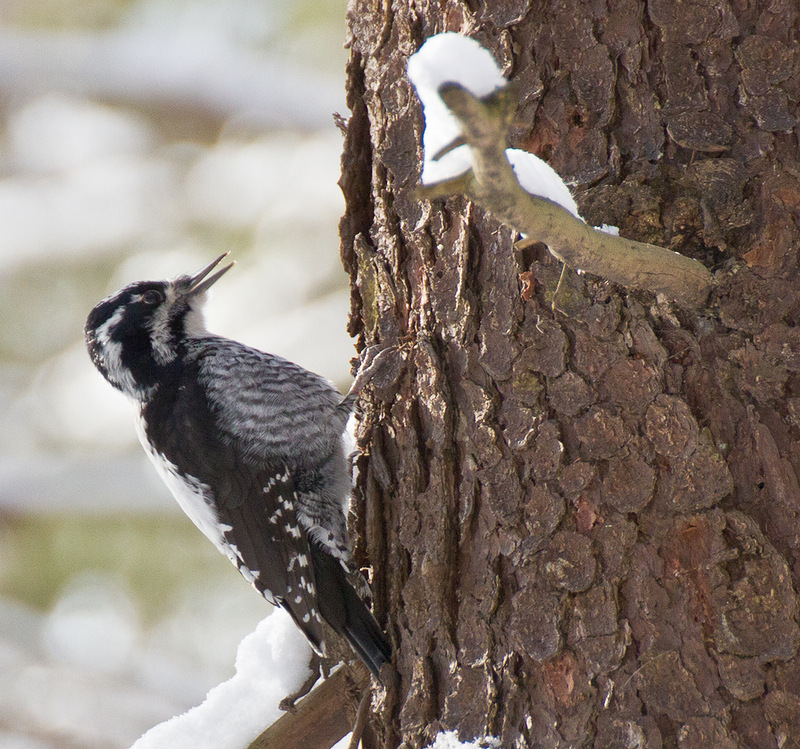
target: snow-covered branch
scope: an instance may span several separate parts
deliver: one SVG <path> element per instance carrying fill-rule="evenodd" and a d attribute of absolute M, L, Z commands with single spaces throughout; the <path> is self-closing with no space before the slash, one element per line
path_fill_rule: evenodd
<path fill-rule="evenodd" d="M 579 216 L 567 187 L 547 164 L 528 152 L 506 148 L 508 127 L 516 106 L 513 85 L 486 86 L 486 57 L 492 56 L 473 40 L 454 34 L 446 34 L 431 38 L 409 62 L 409 74 L 423 102 L 426 117 L 425 164 L 419 195 L 430 200 L 463 193 L 499 220 L 531 238 L 546 244 L 553 255 L 570 267 L 598 275 L 623 286 L 661 294 L 687 307 L 698 307 L 706 301 L 713 281 L 711 274 L 701 263 L 667 249 L 627 239 L 590 227 Z M 440 71 L 439 60 L 444 53 L 451 60 L 458 58 L 458 75 L 452 80 Z M 454 139 L 452 119 L 442 119 L 437 107 L 430 107 L 432 89 L 459 126 Z M 427 166 L 446 159 L 454 166 L 451 170 Z M 439 143 L 443 131 L 449 132 L 452 149 Z M 480 85 L 474 85 L 470 72 L 480 68 Z M 427 136 L 431 127 L 440 135 Z"/>

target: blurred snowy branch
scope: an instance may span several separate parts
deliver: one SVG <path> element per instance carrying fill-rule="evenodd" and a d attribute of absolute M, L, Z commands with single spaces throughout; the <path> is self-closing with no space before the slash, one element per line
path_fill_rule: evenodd
<path fill-rule="evenodd" d="M 46 513 L 68 510 L 72 512 L 150 512 L 178 514 L 178 508 L 159 480 L 154 477 L 143 457 L 124 454 L 112 458 L 107 455 L 93 456 L 66 454 L 43 453 L 0 459 L 0 511 Z"/>
<path fill-rule="evenodd" d="M 61 33 L 0 28 L 0 96 L 7 100 L 25 98 L 53 90 L 132 106 L 185 108 L 222 122 L 234 116 L 237 123 L 249 126 L 311 130 L 330 127 L 333 112 L 344 112 L 346 108 L 339 74 L 327 75 L 304 69 L 294 59 L 267 57 L 201 33 L 176 35 L 149 29 L 120 30 L 103 33 Z"/>

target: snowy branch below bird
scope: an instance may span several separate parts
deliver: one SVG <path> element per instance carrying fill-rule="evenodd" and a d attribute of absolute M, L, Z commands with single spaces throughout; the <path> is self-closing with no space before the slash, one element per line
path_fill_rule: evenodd
<path fill-rule="evenodd" d="M 514 93 L 491 54 L 474 40 L 452 32 L 431 37 L 408 62 L 408 74 L 422 103 L 425 119 L 423 138 L 424 158 L 419 196 L 430 200 L 462 193 L 499 220 L 523 234 L 547 245 L 552 254 L 571 268 L 583 270 L 629 288 L 651 291 L 692 309 L 705 303 L 714 280 L 702 263 L 670 250 L 624 238 L 606 230 L 589 227 L 579 215 L 575 200 L 566 184 L 548 164 L 529 152 L 506 148 L 509 125 L 517 107 Z"/>

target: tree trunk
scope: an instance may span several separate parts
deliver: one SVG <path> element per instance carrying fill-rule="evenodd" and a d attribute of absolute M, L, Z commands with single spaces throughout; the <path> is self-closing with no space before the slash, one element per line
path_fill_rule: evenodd
<path fill-rule="evenodd" d="M 405 359 L 394 374 L 368 389 L 360 432 L 359 557 L 373 565 L 376 609 L 395 645 L 399 687 L 381 707 L 374 723 L 383 746 L 424 747 L 439 730 L 457 730 L 462 740 L 493 734 L 507 747 L 800 747 L 800 679 L 796 589 L 800 580 L 800 296 L 800 171 L 797 122 L 800 75 L 797 0 L 654 0 L 526 2 L 353 2 L 350 9 L 349 119 L 341 183 L 348 206 L 341 225 L 343 259 L 353 281 L 351 331 L 365 343 L 404 343 Z M 709 306 L 693 313 L 569 270 L 554 297 L 562 266 L 539 244 L 515 250 L 514 235 L 461 197 L 434 204 L 414 198 L 421 167 L 421 109 L 404 71 L 407 59 L 429 35 L 447 30 L 465 32 L 487 46 L 516 85 L 520 105 L 510 143 L 546 158 L 575 189 L 582 213 L 591 224 L 617 224 L 624 236 L 670 248 L 701 261 L 717 275 Z"/>

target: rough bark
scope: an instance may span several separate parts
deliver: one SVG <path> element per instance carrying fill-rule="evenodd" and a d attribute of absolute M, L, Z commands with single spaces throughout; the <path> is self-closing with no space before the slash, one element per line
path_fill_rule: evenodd
<path fill-rule="evenodd" d="M 424 746 L 439 729 L 457 730 L 463 739 L 495 734 L 506 747 L 800 747 L 800 677 L 796 592 L 800 579 L 800 271 L 800 170 L 797 126 L 800 68 L 798 9 L 795 0 L 651 0 L 528 2 L 354 2 L 349 13 L 351 56 L 348 85 L 350 110 L 341 183 L 348 205 L 341 226 L 343 260 L 353 280 L 351 331 L 364 343 L 404 343 L 406 354 L 394 373 L 369 387 L 358 437 L 362 447 L 357 553 L 373 566 L 376 609 L 396 645 L 399 689 L 385 700 L 374 722 L 383 746 Z M 405 74 L 405 61 L 430 34 L 446 30 L 466 32 L 488 47 L 518 86 L 520 105 L 509 145 L 533 150 L 574 183 L 582 213 L 591 224 L 616 223 L 625 237 L 670 248 L 704 263 L 717 277 L 708 307 L 692 312 L 658 304 L 651 295 L 569 272 L 553 300 L 561 266 L 540 245 L 515 250 L 513 234 L 462 197 L 432 203 L 415 199 L 421 162 L 421 110 Z"/>

